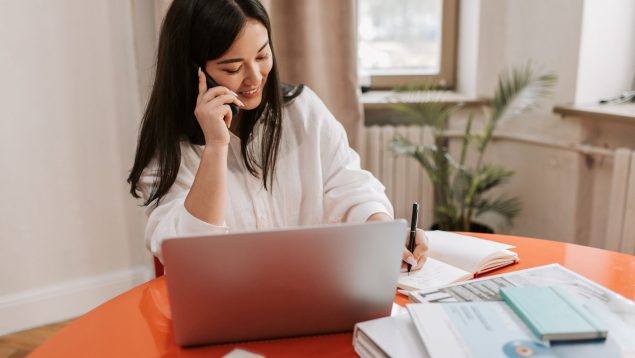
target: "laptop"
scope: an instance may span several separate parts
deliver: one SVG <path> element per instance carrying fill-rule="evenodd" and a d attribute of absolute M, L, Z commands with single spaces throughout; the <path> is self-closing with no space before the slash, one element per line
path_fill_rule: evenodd
<path fill-rule="evenodd" d="M 181 346 L 215 344 L 352 331 L 355 323 L 389 315 L 394 298 L 407 231 L 407 223 L 402 219 L 389 222 L 378 222 L 359 224 L 344 224 L 208 236 L 166 239 L 162 244 L 168 292 L 176 341 Z"/>

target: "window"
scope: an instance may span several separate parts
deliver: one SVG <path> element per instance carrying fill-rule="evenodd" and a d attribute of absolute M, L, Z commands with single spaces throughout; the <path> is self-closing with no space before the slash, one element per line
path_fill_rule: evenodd
<path fill-rule="evenodd" d="M 417 82 L 432 81 L 446 87 L 452 87 L 454 83 L 456 43 L 457 0 L 402 0 L 396 1 L 374 0 L 358 0 L 358 66 L 361 81 L 366 78 L 366 83 L 361 83 L 374 89 L 385 89 L 404 84 Z"/>

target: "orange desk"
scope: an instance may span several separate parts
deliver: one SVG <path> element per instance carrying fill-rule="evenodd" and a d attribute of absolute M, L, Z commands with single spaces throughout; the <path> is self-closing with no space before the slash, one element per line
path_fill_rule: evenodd
<path fill-rule="evenodd" d="M 308 356 L 355 357 L 351 333 L 246 343 L 183 349 L 175 345 L 169 314 L 165 279 L 161 277 L 136 287 L 107 302 L 74 321 L 48 340 L 33 353 L 32 357 L 73 357 L 78 356 L 99 357 L 201 357 L 222 356 L 237 347 L 268 356 Z M 507 272 L 553 263 L 558 263 L 631 299 L 635 299 L 635 256 L 575 245 L 536 239 L 498 235 L 474 234 L 480 237 L 514 245 L 520 256 L 520 263 L 496 271 L 491 274 Z M 402 304 L 406 303 L 406 297 L 398 294 L 395 302 Z"/>

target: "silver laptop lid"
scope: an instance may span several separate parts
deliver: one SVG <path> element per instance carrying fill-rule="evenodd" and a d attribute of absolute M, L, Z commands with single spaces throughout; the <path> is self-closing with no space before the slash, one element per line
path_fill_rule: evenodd
<path fill-rule="evenodd" d="M 185 345 L 232 342 L 350 331 L 357 322 L 389 315 L 394 297 L 407 230 L 404 219 L 390 222 L 336 225 L 199 237 L 166 239 L 162 244 L 173 323 L 177 344 Z"/>

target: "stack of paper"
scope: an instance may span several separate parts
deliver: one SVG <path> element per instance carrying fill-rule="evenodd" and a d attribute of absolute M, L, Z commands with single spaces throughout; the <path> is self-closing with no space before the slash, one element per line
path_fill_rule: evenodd
<path fill-rule="evenodd" d="M 355 326 L 355 330 L 353 336 L 353 342 L 356 352 L 362 357 L 427 357 L 424 346 L 408 313 L 404 313 L 391 317 L 386 317 L 360 323 Z"/>
<path fill-rule="evenodd" d="M 564 357 L 618 357 L 635 355 L 635 303 L 558 265 L 554 264 L 481 279 L 434 289 L 415 294 L 422 303 L 407 304 L 408 314 L 378 319 L 357 324 L 355 328 L 353 343 L 356 352 L 363 357 L 406 356 L 429 357 L 497 357 L 505 358 L 519 356 Z M 568 297 L 585 316 L 590 316 L 597 325 L 606 327 L 609 333 L 606 339 L 556 342 L 561 336 L 542 341 L 545 337 L 536 334 L 514 311 L 512 307 L 504 302 L 498 292 L 501 288 L 534 287 L 549 287 L 557 285 L 556 290 L 566 290 Z M 440 295 L 447 295 L 445 299 L 439 300 Z M 429 303 L 428 298 L 435 302 L 447 303 Z M 524 291 L 521 296 L 527 298 Z M 580 335 L 573 338 L 585 338 Z"/>

